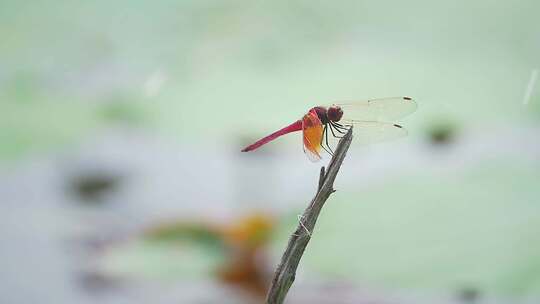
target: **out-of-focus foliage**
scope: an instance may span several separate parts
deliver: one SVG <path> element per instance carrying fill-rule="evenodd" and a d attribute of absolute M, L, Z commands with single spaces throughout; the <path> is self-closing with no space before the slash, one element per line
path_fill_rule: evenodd
<path fill-rule="evenodd" d="M 338 99 L 365 98 L 407 94 L 417 98 L 422 106 L 412 125 L 420 124 L 432 114 L 446 116 L 460 124 L 473 125 L 498 121 L 510 123 L 538 118 L 538 91 L 534 90 L 528 107 L 523 107 L 521 103 L 529 75 L 539 65 L 536 17 L 537 1 L 526 1 L 515 4 L 485 0 L 465 5 L 420 1 L 415 4 L 391 4 L 370 2 L 342 1 L 338 4 L 282 1 L 264 3 L 196 1 L 116 4 L 113 9 L 108 2 L 98 1 L 75 5 L 63 1 L 30 3 L 15 1 L 3 1 L 0 59 L 2 66 L 0 99 L 2 128 L 0 155 L 15 157 L 26 151 L 79 140 L 90 130 L 114 120 L 139 121 L 151 116 L 152 126 L 175 136 L 190 137 L 196 134 L 221 134 L 225 132 L 247 132 L 246 126 L 253 130 L 261 130 L 298 116 L 313 103 L 328 103 Z M 251 113 L 240 120 L 237 113 Z M 105 103 L 120 98 L 119 102 Z"/>

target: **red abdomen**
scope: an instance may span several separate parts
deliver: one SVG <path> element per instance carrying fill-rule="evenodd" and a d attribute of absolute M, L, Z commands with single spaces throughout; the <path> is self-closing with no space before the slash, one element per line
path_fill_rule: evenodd
<path fill-rule="evenodd" d="M 303 121 L 299 120 L 290 125 L 275 132 L 267 136 L 248 146 L 241 150 L 242 152 L 246 152 L 254 150 L 267 143 L 283 135 L 293 132 L 302 130 L 302 122 Z"/>

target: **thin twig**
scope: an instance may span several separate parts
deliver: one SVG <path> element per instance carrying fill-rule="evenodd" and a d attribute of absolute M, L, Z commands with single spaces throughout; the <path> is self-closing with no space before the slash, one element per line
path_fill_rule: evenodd
<path fill-rule="evenodd" d="M 352 139 L 352 126 L 345 136 L 340 140 L 334 155 L 331 160 L 326 171 L 323 166 L 321 169 L 317 192 L 310 204 L 305 210 L 302 216 L 299 216 L 299 223 L 297 228 L 290 238 L 287 247 L 277 268 L 268 293 L 266 301 L 267 304 L 282 304 L 286 296 L 288 291 L 295 279 L 296 270 L 306 247 L 310 239 L 313 234 L 315 225 L 320 212 L 327 199 L 334 192 L 333 185 L 335 179 L 351 143 Z"/>

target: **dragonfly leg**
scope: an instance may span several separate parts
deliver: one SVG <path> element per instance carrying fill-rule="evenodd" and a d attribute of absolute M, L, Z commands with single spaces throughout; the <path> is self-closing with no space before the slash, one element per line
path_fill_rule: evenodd
<path fill-rule="evenodd" d="M 346 134 L 346 130 L 343 126 L 339 125 L 338 127 L 338 125 L 333 123 L 332 126 L 338 133 L 342 135 Z"/>
<path fill-rule="evenodd" d="M 321 139 L 321 147 L 328 153 L 332 156 L 334 156 L 334 154 L 332 150 L 328 144 L 328 124 L 326 124 L 323 130 L 323 138 L 322 138 Z M 323 139 L 324 137 L 325 142 L 323 142 Z M 326 146 L 325 148 L 325 144 L 326 142 Z"/>
<path fill-rule="evenodd" d="M 347 132 L 349 130 L 350 126 L 345 126 L 336 122 L 334 122 L 333 125 L 337 129 L 339 129 L 345 132 Z"/>
<path fill-rule="evenodd" d="M 331 127 L 329 127 L 332 134 L 335 138 L 341 138 L 344 136 L 339 136 L 334 133 L 334 127 L 332 123 L 330 126 Z M 339 135 L 341 135 L 345 134 L 341 132 L 336 129 L 337 132 L 341 134 Z"/>
<path fill-rule="evenodd" d="M 329 131 L 325 132 L 325 137 L 326 145 L 330 151 L 330 153 L 333 157 L 334 156 L 334 152 L 329 144 L 328 137 L 328 132 Z"/>

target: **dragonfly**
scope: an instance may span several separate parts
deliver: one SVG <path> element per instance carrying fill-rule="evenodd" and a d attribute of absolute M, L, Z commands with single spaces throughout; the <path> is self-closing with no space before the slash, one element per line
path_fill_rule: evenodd
<path fill-rule="evenodd" d="M 335 103 L 328 106 L 317 106 L 310 109 L 302 118 L 283 128 L 257 141 L 241 150 L 243 152 L 253 151 L 278 138 L 289 133 L 302 131 L 304 152 L 312 162 L 320 161 L 322 149 L 333 156 L 333 150 L 329 142 L 329 137 L 342 138 L 353 125 L 355 132 L 355 140 L 365 144 L 391 140 L 406 136 L 407 132 L 405 128 L 394 122 L 414 112 L 418 106 L 412 97 L 391 97 L 366 100 Z"/>

